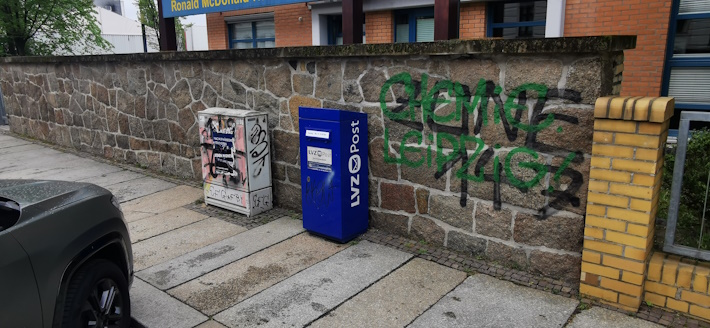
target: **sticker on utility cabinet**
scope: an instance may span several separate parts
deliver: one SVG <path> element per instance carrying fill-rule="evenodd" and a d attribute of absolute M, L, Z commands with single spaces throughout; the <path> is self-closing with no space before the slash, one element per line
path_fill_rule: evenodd
<path fill-rule="evenodd" d="M 332 150 L 324 148 L 313 147 L 307 146 L 307 165 L 309 169 L 314 170 L 326 172 L 332 172 Z"/>

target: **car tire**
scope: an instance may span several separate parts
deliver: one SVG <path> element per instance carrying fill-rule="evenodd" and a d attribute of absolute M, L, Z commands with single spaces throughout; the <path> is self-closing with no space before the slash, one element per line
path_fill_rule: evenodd
<path fill-rule="evenodd" d="M 130 300 L 128 286 L 126 278 L 120 269 L 112 262 L 105 260 L 94 260 L 82 266 L 72 278 L 68 286 L 63 314 L 62 327 L 67 328 L 90 327 L 111 327 L 128 328 L 131 322 L 130 311 Z"/>

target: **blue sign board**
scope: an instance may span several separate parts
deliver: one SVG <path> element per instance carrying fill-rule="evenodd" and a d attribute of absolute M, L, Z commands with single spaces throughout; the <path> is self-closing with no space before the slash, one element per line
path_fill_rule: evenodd
<path fill-rule="evenodd" d="M 248 9 L 298 3 L 304 3 L 310 1 L 296 0 L 161 0 L 164 19 L 165 18 L 202 14 L 217 12 L 221 12 Z"/>

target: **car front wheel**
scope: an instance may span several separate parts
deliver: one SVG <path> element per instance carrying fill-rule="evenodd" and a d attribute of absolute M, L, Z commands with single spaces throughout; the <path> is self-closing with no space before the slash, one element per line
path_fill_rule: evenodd
<path fill-rule="evenodd" d="M 70 282 L 67 292 L 62 327 L 67 328 L 90 327 L 111 327 L 128 328 L 130 324 L 130 304 L 128 286 L 125 276 L 115 264 L 106 260 L 95 260 L 85 265 L 75 274 Z"/>

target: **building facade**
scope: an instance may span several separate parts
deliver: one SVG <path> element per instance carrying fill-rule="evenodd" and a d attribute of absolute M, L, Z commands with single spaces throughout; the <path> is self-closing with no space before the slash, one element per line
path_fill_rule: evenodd
<path fill-rule="evenodd" d="M 625 52 L 621 94 L 640 96 L 675 96 L 677 110 L 710 110 L 710 11 L 710 0 L 560 0 L 538 1 L 461 1 L 459 15 L 459 39 L 500 38 L 574 37 L 601 35 L 638 35 L 636 49 Z M 237 11 L 207 14 L 209 49 L 237 49 L 265 47 L 316 46 L 342 44 L 342 2 L 329 0 Z M 364 43 L 420 42 L 433 41 L 434 15 L 434 0 L 404 0 L 386 1 L 364 0 Z M 675 120 L 681 116 L 676 113 Z"/>

